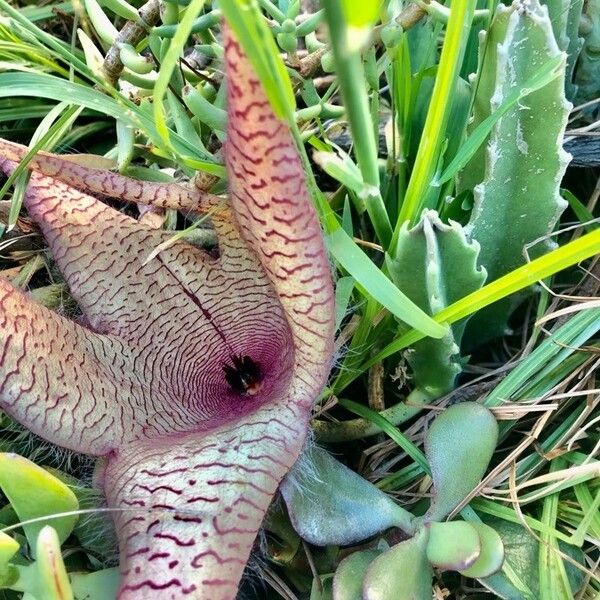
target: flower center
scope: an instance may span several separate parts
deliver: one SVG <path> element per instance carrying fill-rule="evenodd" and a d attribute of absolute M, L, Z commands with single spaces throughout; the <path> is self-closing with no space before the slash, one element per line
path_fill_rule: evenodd
<path fill-rule="evenodd" d="M 224 364 L 222 368 L 225 375 L 225 379 L 231 388 L 233 390 L 241 394 L 253 396 L 259 392 L 262 385 L 263 375 L 259 364 L 253 361 L 252 358 L 246 355 L 232 355 L 230 358 L 233 365 L 228 364 Z"/>

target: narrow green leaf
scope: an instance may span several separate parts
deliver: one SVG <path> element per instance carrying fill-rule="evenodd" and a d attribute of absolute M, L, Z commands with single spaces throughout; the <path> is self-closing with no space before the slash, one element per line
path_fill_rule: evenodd
<path fill-rule="evenodd" d="M 340 264 L 353 278 L 367 290 L 370 295 L 399 319 L 418 330 L 431 337 L 440 338 L 446 334 L 447 330 L 444 326 L 434 323 L 430 317 L 407 298 L 372 262 L 367 256 L 352 240 L 340 226 L 335 231 L 331 231 L 326 237 L 329 249 Z"/>
<path fill-rule="evenodd" d="M 561 189 L 561 195 L 566 199 L 577 218 L 587 231 L 591 231 L 600 227 L 598 221 L 585 205 L 570 191 L 566 189 Z"/>
<path fill-rule="evenodd" d="M 127 125 L 145 132 L 156 146 L 156 153 L 170 158 L 170 153 L 159 134 L 151 116 L 140 107 L 122 97 L 118 101 L 96 90 L 81 84 L 74 83 L 44 74 L 32 73 L 0 73 L 0 98 L 5 97 L 25 96 L 37 98 L 41 97 L 68 102 L 91 109 L 121 120 Z M 171 130 L 169 136 L 171 145 L 178 154 L 183 157 L 183 162 L 193 168 L 223 176 L 224 172 L 223 166 L 215 163 L 212 157 L 204 155 L 192 144 Z"/>
<path fill-rule="evenodd" d="M 80 107 L 68 105 L 61 103 L 49 111 L 35 131 L 30 143 L 31 147 L 22 161 L 10 176 L 0 190 L 0 200 L 2 200 L 9 188 L 14 184 L 15 188 L 8 217 L 7 230 L 10 231 L 15 225 L 19 215 L 29 176 L 25 171 L 30 160 L 41 150 L 51 150 L 59 137 L 63 135 L 81 111 Z"/>
<path fill-rule="evenodd" d="M 549 532 L 545 532 L 540 535 L 541 542 L 538 547 L 540 600 L 553 600 L 557 597 L 562 598 L 571 598 L 573 595 L 562 558 L 558 554 L 558 539 Z M 559 492 L 544 497 L 541 520 L 550 528 L 556 530 L 557 522 Z M 550 472 L 554 472 L 560 469 L 564 461 L 560 458 L 552 461 L 550 465 Z"/>
<path fill-rule="evenodd" d="M 424 199 L 437 169 L 451 107 L 451 98 L 457 83 L 472 20 L 477 2 L 473 0 L 465 0 L 452 4 L 431 100 L 413 169 L 406 193 L 394 231 L 393 241 L 391 247 L 393 251 L 401 227 L 406 220 L 413 224 L 418 220 Z"/>
<path fill-rule="evenodd" d="M 428 461 L 425 456 L 418 447 L 411 442 L 408 438 L 386 419 L 378 413 L 367 407 L 352 401 L 345 399 L 338 399 L 339 404 L 351 411 L 367 420 L 371 421 L 380 427 L 383 432 L 384 432 L 418 464 L 425 473 L 431 473 Z"/>
<path fill-rule="evenodd" d="M 439 323 L 453 323 L 502 298 L 506 297 L 581 261 L 600 253 L 600 229 L 597 229 L 518 268 L 506 275 L 470 294 L 434 315 L 433 319 Z M 388 345 L 362 366 L 363 371 L 377 363 L 423 338 L 423 334 L 416 331 L 410 331 Z"/>
<path fill-rule="evenodd" d="M 179 61 L 188 38 L 194 21 L 204 6 L 205 0 L 192 0 L 190 4 L 187 8 L 166 53 L 162 58 L 161 65 L 157 81 L 154 87 L 153 102 L 153 114 L 157 132 L 167 147 L 171 147 L 170 140 L 170 133 L 166 123 L 166 116 L 163 101 L 166 95 L 171 79 L 173 72 Z"/>

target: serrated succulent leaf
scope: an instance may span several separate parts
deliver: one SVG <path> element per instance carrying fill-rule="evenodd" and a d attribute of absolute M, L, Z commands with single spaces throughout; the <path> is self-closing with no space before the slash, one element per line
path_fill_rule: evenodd
<path fill-rule="evenodd" d="M 583 47 L 580 54 L 575 76 L 575 82 L 577 86 L 577 92 L 576 99 L 578 104 L 596 99 L 600 93 L 600 0 L 586 0 L 581 21 L 581 30 L 585 31 Z"/>
<path fill-rule="evenodd" d="M 502 540 L 497 532 L 490 526 L 480 522 L 471 522 L 470 525 L 476 530 L 479 537 L 481 550 L 476 560 L 470 567 L 460 570 L 461 574 L 468 577 L 475 578 L 487 577 L 499 571 L 504 561 L 504 548 Z"/>
<path fill-rule="evenodd" d="M 498 439 L 498 425 L 492 413 L 482 405 L 470 402 L 466 402 L 449 407 L 435 419 L 425 435 L 425 453 L 431 467 L 433 483 L 433 500 L 425 518 L 429 521 L 440 521 L 452 511 L 480 481 L 488 466 Z"/>
<path fill-rule="evenodd" d="M 53 256 L 85 318 L 78 324 L 40 307 L 2 280 L 0 286 L 0 406 L 45 439 L 75 450 L 107 457 L 98 479 L 115 514 L 121 557 L 120 600 L 140 599 L 159 594 L 174 598 L 233 598 L 259 526 L 282 477 L 296 461 L 306 436 L 310 409 L 328 374 L 333 350 L 334 303 L 330 269 L 317 218 L 306 189 L 300 161 L 286 125 L 276 118 L 254 73 L 236 41 L 225 32 L 225 50 L 229 95 L 226 158 L 231 190 L 231 201 L 205 196 L 192 187 L 139 182 L 67 159 L 41 153 L 30 165 L 33 170 L 24 204 L 48 240 Z M 148 261 L 152 251 L 169 237 L 103 204 L 93 194 L 183 210 L 207 211 L 218 236 L 218 257 L 177 239 Z M 23 155 L 23 148 L 4 141 L 0 143 L 0 167 L 9 174 Z"/>
<path fill-rule="evenodd" d="M 66 540 L 72 531 L 78 518 L 77 514 L 52 518 L 52 515 L 77 511 L 79 505 L 76 497 L 69 487 L 45 470 L 26 458 L 11 453 L 0 453 L 0 487 L 22 522 L 48 516 L 48 520 L 27 524 L 23 526 L 30 547 L 34 554 L 40 530 L 45 526 L 51 524 L 58 536 L 60 543 Z"/>
<path fill-rule="evenodd" d="M 478 244 L 467 240 L 460 224 L 452 221 L 447 225 L 442 222 L 435 211 L 425 210 L 418 225 L 409 230 L 405 224 L 399 235 L 396 254 L 393 260 L 388 257 L 388 266 L 391 277 L 400 290 L 427 313 L 431 315 L 481 287 L 485 279 L 485 270 L 477 268 Z M 460 344 L 466 321 L 452 325 L 451 333 L 440 339 L 427 338 L 415 344 L 405 357 L 412 368 L 415 385 L 421 395 L 430 398 L 436 398 L 452 389 L 456 377 L 461 371 Z"/>
<path fill-rule="evenodd" d="M 514 89 L 525 82 L 551 58 L 564 56 L 559 76 L 515 105 L 494 126 L 485 150 L 485 172 L 480 184 L 472 177 L 474 205 L 470 220 L 465 229 L 469 237 L 478 241 L 481 247 L 478 263 L 488 271 L 488 283 L 524 264 L 526 246 L 551 234 L 567 203 L 560 197 L 560 183 L 570 157 L 561 147 L 571 105 L 564 97 L 564 78 L 566 57 L 557 46 L 546 7 L 540 6 L 539 0 L 517 0 L 509 8 L 499 4 L 486 48 L 482 71 L 490 81 L 481 81 L 482 97 L 476 104 L 482 104 L 482 115 L 493 112 Z M 480 312 L 467 326 L 471 337 L 483 342 L 483 323 L 489 337 L 503 333 L 512 305 L 507 299 L 489 310 Z M 527 249 L 529 258 L 536 258 L 554 245 L 546 239 Z M 482 157 L 476 154 L 466 170 Z M 500 40 L 495 52 L 491 42 Z M 477 172 L 482 167 L 475 163 Z"/>
<path fill-rule="evenodd" d="M 413 538 L 397 544 L 372 562 L 367 570 L 363 585 L 363 600 L 430 600 L 432 596 L 431 580 L 433 573 L 428 561 L 426 553 L 428 534 L 427 528 L 422 528 Z"/>
<path fill-rule="evenodd" d="M 571 101 L 577 93 L 577 87 L 572 81 L 575 66 L 582 48 L 584 39 L 579 36 L 579 26 L 581 18 L 584 0 L 544 0 L 544 4 L 548 9 L 548 13 L 556 41 L 560 49 L 567 53 L 567 62 L 565 76 L 565 89 L 566 97 Z"/>
<path fill-rule="evenodd" d="M 477 531 L 470 523 L 463 521 L 453 521 L 440 523 L 434 522 L 429 524 L 429 540 L 427 546 L 427 558 L 433 566 L 443 571 L 450 570 L 457 570 L 461 571 L 473 565 L 479 557 L 481 550 L 480 538 Z"/>
<path fill-rule="evenodd" d="M 497 74 L 496 69 L 500 45 L 505 39 L 511 10 L 502 4 L 499 4 L 496 10 L 492 25 L 487 31 L 481 31 L 479 35 L 479 47 L 477 77 L 472 77 L 471 81 L 476 91 L 473 100 L 472 114 L 467 127 L 467 134 L 471 135 L 484 120 L 491 115 L 491 100 L 495 90 Z M 486 164 L 486 142 L 477 149 L 467 164 L 457 176 L 456 195 L 466 190 L 471 191 L 484 179 Z"/>
<path fill-rule="evenodd" d="M 362 540 L 391 527 L 399 527 L 406 531 L 412 532 L 412 516 L 376 487 L 335 459 L 326 451 L 316 447 L 311 448 L 295 470 L 281 483 L 281 490 L 294 528 L 307 541 L 316 545 L 348 545 Z"/>
<path fill-rule="evenodd" d="M 336 570 L 333 581 L 333 600 L 363 600 L 363 581 L 367 570 L 369 566 L 382 552 L 379 550 L 365 550 L 352 553 L 351 555 L 343 559 Z"/>

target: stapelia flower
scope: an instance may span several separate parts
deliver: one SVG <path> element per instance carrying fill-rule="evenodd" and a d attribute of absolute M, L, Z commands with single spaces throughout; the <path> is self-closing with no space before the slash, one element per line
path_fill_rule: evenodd
<path fill-rule="evenodd" d="M 275 117 L 254 73 L 236 40 L 226 33 L 229 120 L 226 156 L 230 194 L 229 202 L 205 196 L 190 187 L 139 182 L 109 172 L 83 167 L 77 161 L 41 153 L 30 164 L 32 173 L 24 204 L 46 237 L 55 260 L 86 319 L 78 324 L 35 304 L 7 282 L 0 280 L 0 407 L 32 431 L 57 445 L 104 458 L 100 478 L 109 506 L 123 509 L 113 514 L 120 542 L 122 581 L 118 598 L 233 598 L 261 522 L 281 480 L 299 456 L 306 435 L 311 406 L 325 382 L 331 363 L 334 313 L 331 274 L 318 220 L 308 196 L 299 157 L 286 125 Z M 218 238 L 218 257 L 180 241 L 166 247 L 147 263 L 147 256 L 169 236 L 112 209 L 91 194 L 158 206 L 210 212 Z M 0 144 L 0 167 L 10 173 L 24 154 L 24 148 L 3 140 Z"/>

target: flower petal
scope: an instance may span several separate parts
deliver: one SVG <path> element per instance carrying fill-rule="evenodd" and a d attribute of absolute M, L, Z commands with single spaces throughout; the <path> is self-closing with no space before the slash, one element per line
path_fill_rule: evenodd
<path fill-rule="evenodd" d="M 296 348 L 296 373 L 313 393 L 307 393 L 307 402 L 311 403 L 324 384 L 329 371 L 333 348 L 334 303 L 331 270 L 317 216 L 308 194 L 301 161 L 287 125 L 276 117 L 250 63 L 230 31 L 225 29 L 225 53 L 228 77 L 228 116 L 226 162 L 229 177 L 232 208 L 244 237 L 256 252 L 276 290 L 289 322 Z"/>
<path fill-rule="evenodd" d="M 74 188 L 90 193 L 158 207 L 200 211 L 204 211 L 214 198 L 208 194 L 202 195 L 196 190 L 174 183 L 161 183 L 135 180 L 107 170 L 89 166 L 91 159 L 87 156 L 85 163 L 80 162 L 77 155 L 57 155 L 46 152 L 39 152 L 28 164 L 28 169 L 61 181 Z M 28 152 L 27 147 L 0 138 L 0 156 L 9 161 L 20 162 Z M 100 162 L 103 157 L 98 157 Z"/>
<path fill-rule="evenodd" d="M 131 417 L 118 408 L 114 400 L 119 393 L 117 382 L 108 375 L 112 364 L 119 365 L 118 347 L 106 339 L 34 303 L 4 280 L 0 279 L 0 408 L 37 434 L 52 442 L 77 451 L 84 449 L 89 454 L 103 454 L 110 450 L 123 435 L 123 427 Z"/>
<path fill-rule="evenodd" d="M 169 598 L 232 599 L 236 596 L 239 581 L 266 511 L 282 477 L 292 465 L 303 443 L 307 422 L 281 416 L 281 409 L 276 405 L 263 408 L 242 422 L 228 425 L 206 434 L 192 434 L 130 445 L 118 455 L 109 459 L 104 478 L 109 505 L 125 510 L 114 514 L 120 541 L 122 580 L 119 600 L 147 598 L 153 593 Z"/>

